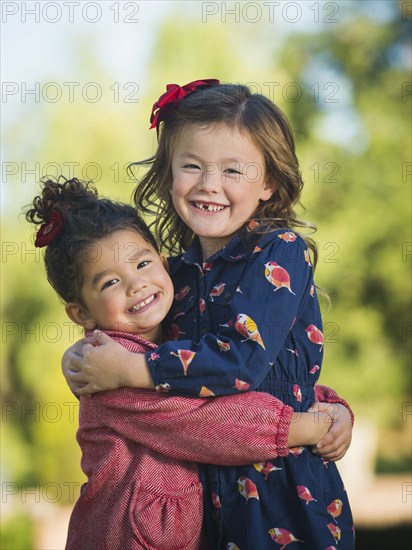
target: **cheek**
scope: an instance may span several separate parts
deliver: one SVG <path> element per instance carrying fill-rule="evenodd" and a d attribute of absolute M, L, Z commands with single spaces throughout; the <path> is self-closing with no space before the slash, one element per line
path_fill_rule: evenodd
<path fill-rule="evenodd" d="M 106 295 L 106 296 L 102 297 L 102 298 L 97 305 L 98 309 L 102 312 L 102 311 L 107 313 L 108 314 L 113 314 L 117 312 L 119 308 L 119 302 L 114 295 L 110 296 L 110 297 Z"/>
<path fill-rule="evenodd" d="M 164 276 L 162 286 L 164 290 L 164 296 L 165 296 L 170 309 L 172 304 L 174 296 L 174 289 L 173 284 L 168 274 Z"/>

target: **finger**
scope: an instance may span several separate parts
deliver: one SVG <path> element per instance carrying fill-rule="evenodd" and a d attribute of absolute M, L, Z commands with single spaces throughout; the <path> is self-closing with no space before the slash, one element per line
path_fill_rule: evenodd
<path fill-rule="evenodd" d="M 95 346 L 98 345 L 102 345 L 111 341 L 112 341 L 112 338 L 106 334 L 98 330 L 94 330 L 92 335 L 88 336 L 86 339 L 88 343 L 90 343 Z"/>
<path fill-rule="evenodd" d="M 331 453 L 326 455 L 322 454 L 320 456 L 321 458 L 328 461 L 329 462 L 333 462 L 338 460 L 344 455 L 341 453 Z"/>
<path fill-rule="evenodd" d="M 336 442 L 340 439 L 337 437 L 330 433 L 330 431 L 314 446 L 318 449 L 322 449 L 326 447 L 329 447 L 335 444 L 336 447 Z"/>
<path fill-rule="evenodd" d="M 85 342 L 85 343 L 82 348 L 82 354 L 84 355 L 89 351 L 94 349 L 95 347 L 94 345 L 89 342 Z"/>
<path fill-rule="evenodd" d="M 84 364 L 84 357 L 76 354 L 72 353 L 70 357 L 70 361 L 69 364 L 70 368 L 66 371 L 69 372 L 81 372 L 83 368 Z"/>
<path fill-rule="evenodd" d="M 78 353 L 74 351 L 73 351 L 69 353 L 68 358 L 68 371 L 79 371 L 81 370 L 83 365 L 84 359 L 83 355 Z"/>
<path fill-rule="evenodd" d="M 338 449 L 342 449 L 346 447 L 345 442 L 343 439 L 336 439 L 328 443 L 323 444 L 322 445 L 320 441 L 314 448 L 314 452 L 315 452 L 322 456 L 332 453 L 336 453 Z"/>
<path fill-rule="evenodd" d="M 71 352 L 79 355 L 81 355 L 83 345 L 85 344 L 87 340 L 86 338 L 82 338 L 74 343 L 67 351 L 69 351 L 69 356 Z"/>
<path fill-rule="evenodd" d="M 86 376 L 83 372 L 79 371 L 68 370 L 66 375 L 68 382 L 75 385 L 79 387 L 88 384 L 89 382 Z"/>
<path fill-rule="evenodd" d="M 318 451 L 318 455 L 328 460 L 337 459 L 345 455 L 347 450 L 347 445 L 339 445 L 332 449 L 322 450 Z"/>

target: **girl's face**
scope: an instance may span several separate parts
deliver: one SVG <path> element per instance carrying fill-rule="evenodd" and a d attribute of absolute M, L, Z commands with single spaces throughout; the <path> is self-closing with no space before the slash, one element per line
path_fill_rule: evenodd
<path fill-rule="evenodd" d="M 199 236 L 205 259 L 227 244 L 233 236 L 253 214 L 260 200 L 268 200 L 275 189 L 266 182 L 263 155 L 251 141 L 237 130 L 221 125 L 204 126 L 191 125 L 182 132 L 175 143 L 172 160 L 172 172 L 173 176 L 172 193 L 173 204 L 179 216 L 192 231 Z"/>
<path fill-rule="evenodd" d="M 88 329 L 98 328 L 140 334 L 149 341 L 161 343 L 161 323 L 169 310 L 173 300 L 173 285 L 166 268 L 166 262 L 144 238 L 134 230 L 118 230 L 111 235 L 96 242 L 85 254 L 86 259 L 83 271 L 83 282 L 81 293 L 84 305 L 67 304 L 66 311 L 73 320 Z"/>

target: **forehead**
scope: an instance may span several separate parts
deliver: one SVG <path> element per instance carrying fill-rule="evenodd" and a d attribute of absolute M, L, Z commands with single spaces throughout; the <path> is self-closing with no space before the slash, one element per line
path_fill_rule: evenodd
<path fill-rule="evenodd" d="M 123 264 L 137 261 L 142 256 L 148 254 L 158 257 L 158 254 L 151 244 L 139 233 L 131 229 L 125 229 L 116 231 L 109 235 L 95 241 L 85 249 L 82 261 L 82 269 L 85 280 L 102 270 L 115 269 Z"/>
<path fill-rule="evenodd" d="M 260 149 L 249 134 L 248 130 L 234 126 L 230 126 L 222 122 L 202 125 L 198 124 L 188 124 L 183 127 L 175 137 L 172 147 L 173 153 L 179 152 L 183 149 L 188 150 L 199 148 L 203 150 L 206 145 L 212 149 L 218 149 L 222 152 L 229 153 L 233 150 L 237 151 L 240 155 L 251 156 L 263 156 Z"/>

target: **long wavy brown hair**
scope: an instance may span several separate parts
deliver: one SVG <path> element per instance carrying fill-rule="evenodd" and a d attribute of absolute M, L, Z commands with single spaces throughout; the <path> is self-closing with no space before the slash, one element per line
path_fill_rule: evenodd
<path fill-rule="evenodd" d="M 268 231 L 280 228 L 292 229 L 305 227 L 316 230 L 313 224 L 297 218 L 294 208 L 299 203 L 303 184 L 299 163 L 295 151 L 295 145 L 292 130 L 284 114 L 272 101 L 260 94 L 253 94 L 247 86 L 236 84 L 225 84 L 200 89 L 193 92 L 177 103 L 160 125 L 157 151 L 151 158 L 128 165 L 129 172 L 133 175 L 137 166 L 149 169 L 137 184 L 133 197 L 139 212 L 144 213 L 154 220 L 150 223 L 162 248 L 170 254 L 181 253 L 187 249 L 194 236 L 190 228 L 179 218 L 172 203 L 171 192 L 173 179 L 172 166 L 174 147 L 182 131 L 190 125 L 205 127 L 213 125 L 223 125 L 237 130 L 247 137 L 263 154 L 265 161 L 265 176 L 268 182 L 273 183 L 274 191 L 270 199 L 259 204 L 252 217 L 263 225 Z M 317 248 L 315 242 L 306 235 L 302 235 L 312 253 L 315 266 L 317 259 Z"/>

